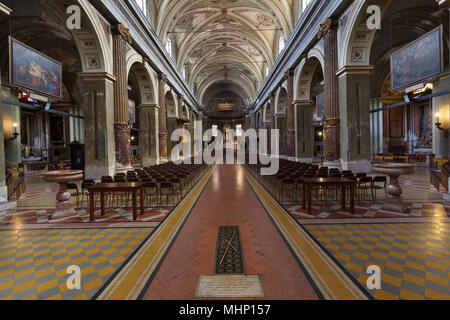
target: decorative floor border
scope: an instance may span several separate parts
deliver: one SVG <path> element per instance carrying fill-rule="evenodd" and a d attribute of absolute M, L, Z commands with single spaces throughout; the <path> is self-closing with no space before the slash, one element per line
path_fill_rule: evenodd
<path fill-rule="evenodd" d="M 151 282 L 191 212 L 209 182 L 212 175 L 215 170 L 215 166 L 210 168 L 197 184 L 184 198 L 166 219 L 140 247 L 134 254 L 110 280 L 93 298 L 93 300 L 137 300 L 142 299 Z"/>
<path fill-rule="evenodd" d="M 319 292 L 322 298 L 328 300 L 366 300 L 371 299 L 370 295 L 343 270 L 317 243 L 302 226 L 298 224 L 284 208 L 280 204 L 253 176 L 245 167 L 244 174 L 249 184 L 255 193 L 257 197 L 276 226 L 302 267 L 306 272 L 313 285 Z"/>

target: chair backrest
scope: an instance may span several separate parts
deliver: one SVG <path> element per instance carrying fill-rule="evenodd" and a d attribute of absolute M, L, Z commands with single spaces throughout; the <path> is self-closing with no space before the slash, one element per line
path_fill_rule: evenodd
<path fill-rule="evenodd" d="M 78 192 L 78 186 L 74 183 L 68 183 L 66 187 L 68 190 L 77 190 Z"/>
<path fill-rule="evenodd" d="M 104 176 L 101 178 L 101 182 L 104 183 L 113 183 L 114 181 L 112 177 L 110 176 Z"/>
<path fill-rule="evenodd" d="M 385 183 L 386 185 L 387 181 L 387 177 L 383 176 L 376 176 L 376 178 L 375 176 L 373 180 L 374 182 L 375 183 Z"/>
<path fill-rule="evenodd" d="M 360 184 L 365 184 L 374 182 L 372 181 L 374 180 L 370 177 L 361 177 L 359 180 Z"/>

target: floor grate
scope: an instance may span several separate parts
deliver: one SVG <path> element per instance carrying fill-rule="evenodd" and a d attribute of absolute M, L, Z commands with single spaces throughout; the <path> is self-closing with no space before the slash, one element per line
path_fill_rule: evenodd
<path fill-rule="evenodd" d="M 241 240 L 240 236 L 239 227 L 235 226 L 221 226 L 219 230 L 218 240 L 216 252 L 216 261 L 215 274 L 222 275 L 226 274 L 230 275 L 243 274 L 245 273 L 245 269 L 242 251 Z"/>

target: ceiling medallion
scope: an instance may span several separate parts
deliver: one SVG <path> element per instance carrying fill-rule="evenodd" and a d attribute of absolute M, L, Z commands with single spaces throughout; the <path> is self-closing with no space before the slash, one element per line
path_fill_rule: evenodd
<path fill-rule="evenodd" d="M 258 14 L 257 17 L 259 23 L 264 26 L 270 26 L 274 24 L 274 22 L 273 18 L 266 14 Z"/>

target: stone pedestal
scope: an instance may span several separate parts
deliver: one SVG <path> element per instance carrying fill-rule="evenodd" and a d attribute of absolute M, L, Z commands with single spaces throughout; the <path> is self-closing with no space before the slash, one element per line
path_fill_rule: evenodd
<path fill-rule="evenodd" d="M 56 205 L 56 210 L 52 216 L 52 220 L 59 219 L 74 216 L 76 216 L 76 213 L 70 201 L 71 195 L 67 191 L 67 184 L 71 182 L 73 183 L 79 181 L 83 180 L 83 171 L 75 170 L 64 170 L 62 171 L 55 171 L 47 172 L 42 174 L 43 178 L 46 182 L 56 182 L 59 186 L 59 191 L 56 197 L 57 202 Z"/>
<path fill-rule="evenodd" d="M 387 198 L 386 203 L 382 206 L 382 210 L 400 213 L 408 213 L 410 210 L 406 204 L 403 201 L 401 196 L 403 192 L 398 180 L 400 176 L 405 175 L 413 174 L 415 170 L 415 165 L 409 164 L 390 163 L 388 164 L 381 164 L 375 165 L 373 171 L 377 173 L 385 174 L 389 176 L 390 180 L 389 184 L 387 188 Z"/>
<path fill-rule="evenodd" d="M 158 147 L 158 142 L 159 138 L 157 132 L 157 120 L 158 107 L 154 103 L 149 105 L 142 105 L 139 107 L 140 113 L 140 139 L 139 137 L 140 145 L 140 153 L 143 159 L 143 166 L 146 167 L 152 166 L 158 164 L 158 156 L 159 152 Z"/>
<path fill-rule="evenodd" d="M 85 175 L 87 179 L 97 179 L 103 176 L 113 176 L 115 169 L 115 152 L 114 119 L 114 87 L 115 77 L 106 73 L 78 73 L 78 85 L 80 89 L 81 104 L 84 108 L 83 112 L 85 117 L 85 158 L 86 166 Z"/>
<path fill-rule="evenodd" d="M 373 68 L 372 66 L 355 66 L 351 67 L 345 67 L 338 72 L 339 79 L 340 125 L 340 138 L 341 158 L 345 166 L 351 170 L 360 171 L 364 168 L 370 171 L 371 148 L 370 97 L 370 74 Z M 360 170 L 356 170 L 359 165 Z"/>

